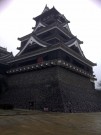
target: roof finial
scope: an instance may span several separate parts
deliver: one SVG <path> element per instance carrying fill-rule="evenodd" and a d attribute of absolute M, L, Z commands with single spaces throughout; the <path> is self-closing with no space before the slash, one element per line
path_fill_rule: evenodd
<path fill-rule="evenodd" d="M 46 3 L 46 5 L 42 13 L 43 13 L 49 10 L 49 7 L 47 5 Z"/>

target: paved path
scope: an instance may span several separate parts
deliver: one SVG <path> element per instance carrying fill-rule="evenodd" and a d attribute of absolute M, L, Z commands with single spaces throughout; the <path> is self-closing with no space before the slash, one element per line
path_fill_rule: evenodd
<path fill-rule="evenodd" d="M 0 118 L 0 135 L 101 135 L 101 113 L 70 113 L 72 114 L 64 113 L 51 113 L 38 112 L 29 111 L 31 112 L 22 111 L 21 114 L 19 110 L 17 113 L 13 112 L 11 113 L 9 110 L 9 115 L 7 115 L 6 111 L 5 113 L 1 113 Z M 5 114 L 4 116 L 1 114 Z"/>

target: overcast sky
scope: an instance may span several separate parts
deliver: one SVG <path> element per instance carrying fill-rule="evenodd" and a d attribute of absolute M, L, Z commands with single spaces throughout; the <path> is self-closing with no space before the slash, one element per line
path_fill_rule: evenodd
<path fill-rule="evenodd" d="M 31 19 L 36 16 L 40 14 L 41 14 L 46 4 L 47 4 L 49 8 L 55 7 L 61 14 L 64 14 L 67 19 L 71 21 L 69 25 L 72 33 L 76 36 L 82 41 L 85 43 L 81 45 L 81 47 L 86 57 L 87 58 L 95 63 L 97 63 L 97 67 L 94 67 L 94 72 L 98 80 L 101 80 L 101 1 L 99 0 L 0 0 L 0 46 L 5 47 L 7 47 L 7 50 L 11 52 L 12 51 L 14 55 L 18 52 L 16 48 L 20 45 L 20 41 L 17 40 L 18 37 L 21 37 L 32 32 L 32 27 L 36 26 L 35 25 L 35 21 Z"/>

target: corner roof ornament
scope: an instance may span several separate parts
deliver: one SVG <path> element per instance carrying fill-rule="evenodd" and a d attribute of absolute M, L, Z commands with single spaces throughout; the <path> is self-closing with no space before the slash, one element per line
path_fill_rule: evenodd
<path fill-rule="evenodd" d="M 47 3 L 42 13 L 44 13 L 48 11 L 49 11 L 49 7 L 47 5 Z"/>

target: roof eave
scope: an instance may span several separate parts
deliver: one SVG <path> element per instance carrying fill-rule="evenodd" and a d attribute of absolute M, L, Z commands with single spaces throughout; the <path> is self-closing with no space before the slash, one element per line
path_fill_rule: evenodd
<path fill-rule="evenodd" d="M 24 36 L 19 38 L 20 37 L 16 38 L 20 41 L 22 41 L 29 38 L 30 37 L 32 33 L 29 34 Z"/>

